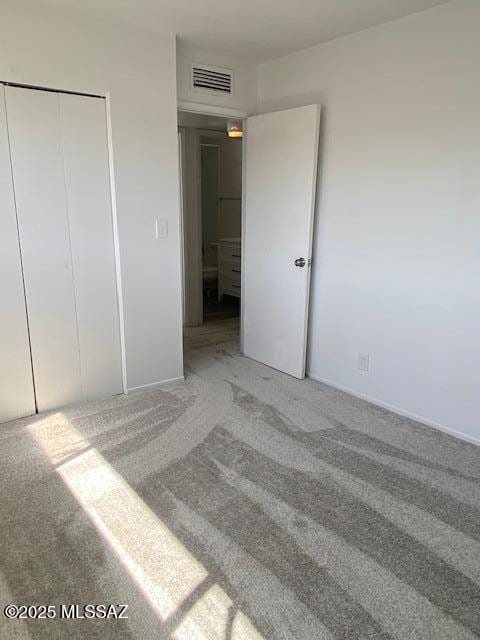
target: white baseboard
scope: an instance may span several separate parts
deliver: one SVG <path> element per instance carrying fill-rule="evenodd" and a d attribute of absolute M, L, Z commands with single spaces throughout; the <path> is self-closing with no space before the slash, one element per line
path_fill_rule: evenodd
<path fill-rule="evenodd" d="M 161 387 L 166 385 L 172 383 L 185 380 L 184 376 L 180 376 L 173 378 L 164 380 L 151 383 L 144 385 L 129 388 L 127 392 L 128 393 L 145 390 L 150 389 L 157 387 Z"/>
<path fill-rule="evenodd" d="M 443 432 L 458 439 L 468 442 L 475 445 L 480 446 L 480 438 L 476 438 L 470 435 L 455 430 L 418 415 L 377 399 L 368 395 L 357 392 L 350 388 L 338 384 L 328 379 L 316 375 L 307 371 L 307 377 L 324 384 L 364 400 L 375 405 L 386 409 L 404 417 L 408 418 L 427 426 Z"/>

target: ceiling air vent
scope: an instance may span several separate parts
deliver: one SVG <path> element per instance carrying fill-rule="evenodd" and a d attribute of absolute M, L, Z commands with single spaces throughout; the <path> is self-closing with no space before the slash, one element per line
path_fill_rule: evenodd
<path fill-rule="evenodd" d="M 204 65 L 192 65 L 192 89 L 205 90 L 223 94 L 232 94 L 233 80 L 233 74 L 232 70 Z"/>

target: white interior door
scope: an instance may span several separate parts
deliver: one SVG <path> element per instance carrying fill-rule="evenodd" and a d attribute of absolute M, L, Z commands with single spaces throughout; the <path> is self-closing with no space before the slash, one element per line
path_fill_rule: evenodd
<path fill-rule="evenodd" d="M 118 307 L 107 144 L 105 104 L 103 99 L 21 88 L 7 87 L 5 91 L 18 222 L 18 236 L 21 248 L 36 400 L 39 412 L 80 401 L 123 392 Z"/>
<path fill-rule="evenodd" d="M 242 294 L 243 318 L 243 348 L 245 355 L 298 378 L 305 377 L 305 369 L 311 256 L 317 165 L 320 111 L 318 104 L 250 117 L 247 121 L 245 158 L 246 162 L 243 245 L 242 252 L 243 271 Z"/>
<path fill-rule="evenodd" d="M 112 219 L 105 104 L 103 99 L 75 95 L 59 94 L 60 117 L 73 272 L 83 397 L 89 399 L 122 393 L 120 336 Z"/>
<path fill-rule="evenodd" d="M 7 130 L 4 87 L 0 84 L 0 422 L 35 413 L 35 403 L 25 301 L 17 226 Z"/>
<path fill-rule="evenodd" d="M 38 410 L 43 411 L 76 402 L 82 398 L 79 354 L 71 252 L 65 192 L 65 182 L 59 121 L 58 95 L 54 93 L 7 86 L 5 89 L 20 240 L 22 253 L 33 366 Z"/>

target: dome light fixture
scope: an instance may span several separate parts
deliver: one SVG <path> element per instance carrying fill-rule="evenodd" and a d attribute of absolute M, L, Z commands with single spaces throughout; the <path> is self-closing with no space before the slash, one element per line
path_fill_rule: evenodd
<path fill-rule="evenodd" d="M 238 120 L 229 120 L 227 124 L 227 131 L 228 137 L 233 138 L 243 138 L 242 122 Z"/>

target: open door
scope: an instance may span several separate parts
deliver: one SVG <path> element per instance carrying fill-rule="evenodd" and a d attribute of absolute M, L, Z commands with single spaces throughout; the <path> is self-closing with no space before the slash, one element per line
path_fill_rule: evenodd
<path fill-rule="evenodd" d="M 319 136 L 320 104 L 249 117 L 247 121 L 246 136 L 244 203 L 243 274 L 243 352 L 247 356 L 300 379 L 305 377 L 311 254 Z"/>

